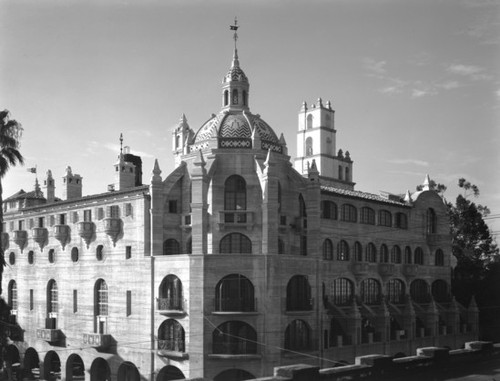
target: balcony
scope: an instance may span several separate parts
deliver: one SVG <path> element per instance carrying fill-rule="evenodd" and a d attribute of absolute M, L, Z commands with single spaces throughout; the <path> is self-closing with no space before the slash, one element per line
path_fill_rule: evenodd
<path fill-rule="evenodd" d="M 33 240 L 40 246 L 41 250 L 47 241 L 48 233 L 47 229 L 43 227 L 34 227 L 36 228 L 32 228 L 32 236 Z"/>
<path fill-rule="evenodd" d="M 115 245 L 118 238 L 118 237 L 121 232 L 121 226 L 122 222 L 120 218 L 110 217 L 108 217 L 103 219 L 104 231 L 112 240 Z"/>
<path fill-rule="evenodd" d="M 218 224 L 220 230 L 225 230 L 226 227 L 231 228 L 238 228 L 236 227 L 246 228 L 246 230 L 252 230 L 254 222 L 254 212 L 246 210 L 231 210 L 229 211 L 220 211 Z"/>
<path fill-rule="evenodd" d="M 379 263 L 378 266 L 378 271 L 381 276 L 385 278 L 388 277 L 393 276 L 395 272 L 395 265 L 393 264 L 383 263 Z"/>
<path fill-rule="evenodd" d="M 87 221 L 77 222 L 77 231 L 79 235 L 84 241 L 88 248 L 91 239 L 94 233 L 94 223 L 92 222 Z"/>
<path fill-rule="evenodd" d="M 215 315 L 253 315 L 257 314 L 256 306 L 257 304 L 257 298 L 214 298 L 214 310 L 212 313 Z"/>
<path fill-rule="evenodd" d="M 2 249 L 3 251 L 7 250 L 7 249 L 9 245 L 9 234 L 5 232 L 2 232 L 1 235 L 1 241 Z"/>
<path fill-rule="evenodd" d="M 70 234 L 70 230 L 68 225 L 60 224 L 54 226 L 53 234 L 55 239 L 56 239 L 60 242 L 63 247 L 64 248 L 66 244 L 69 240 Z"/>
<path fill-rule="evenodd" d="M 160 314 L 169 316 L 178 315 L 184 315 L 185 313 L 184 306 L 186 301 L 181 298 L 177 298 L 157 298 L 157 309 Z"/>
<path fill-rule="evenodd" d="M 185 343 L 184 339 L 177 339 L 159 339 L 157 342 L 158 355 L 164 357 L 182 360 L 186 359 L 189 357 L 187 353 L 185 353 Z"/>
<path fill-rule="evenodd" d="M 27 240 L 27 231 L 23 230 L 15 230 L 17 231 L 13 231 L 13 241 L 18 245 L 21 250 L 22 251 L 26 244 Z"/>
<path fill-rule="evenodd" d="M 59 341 L 61 338 L 61 330 L 57 329 L 43 328 L 38 328 L 40 329 L 36 329 L 36 337 L 39 339 L 46 341 L 50 343 Z"/>
<path fill-rule="evenodd" d="M 307 299 L 303 299 L 294 297 L 291 298 L 287 297 L 286 304 L 286 309 L 285 313 L 288 315 L 297 315 L 308 314 L 312 313 L 314 306 L 314 298 Z"/>
<path fill-rule="evenodd" d="M 418 271 L 419 265 L 411 264 L 407 264 L 403 266 L 403 274 L 408 277 L 414 277 L 417 275 Z"/>
<path fill-rule="evenodd" d="M 351 269 L 352 273 L 356 276 L 362 276 L 367 275 L 370 271 L 370 267 L 369 263 L 357 262 L 355 262 L 351 264 Z"/>
<path fill-rule="evenodd" d="M 83 336 L 83 343 L 84 345 L 88 345 L 97 348 L 106 348 L 110 346 L 111 345 L 112 337 L 110 334 L 92 333 L 84 333 Z"/>

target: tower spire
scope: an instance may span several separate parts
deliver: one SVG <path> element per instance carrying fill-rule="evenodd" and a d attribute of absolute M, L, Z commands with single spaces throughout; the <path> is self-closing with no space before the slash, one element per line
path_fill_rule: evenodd
<path fill-rule="evenodd" d="M 121 132 L 120 137 L 120 157 L 122 156 L 123 152 L 123 135 Z"/>
<path fill-rule="evenodd" d="M 234 49 L 232 66 L 235 67 L 235 66 L 239 66 L 238 54 L 237 49 L 237 44 L 238 36 L 237 31 L 239 27 L 238 23 L 237 22 L 237 18 L 235 17 L 234 21 L 234 25 L 230 25 L 230 30 L 233 30 L 234 32 L 233 36 L 234 42 Z"/>

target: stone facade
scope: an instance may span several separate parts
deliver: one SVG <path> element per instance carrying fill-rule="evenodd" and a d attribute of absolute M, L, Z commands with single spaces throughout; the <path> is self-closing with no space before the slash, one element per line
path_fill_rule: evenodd
<path fill-rule="evenodd" d="M 246 379 L 271 375 L 274 367 L 302 363 L 325 367 L 332 362 L 351 362 L 358 356 L 374 353 L 399 356 L 427 346 L 459 347 L 477 336 L 478 312 L 474 302 L 466 309 L 450 295 L 451 243 L 445 205 L 426 179 L 422 192 L 380 196 L 354 190 L 353 162 L 348 151 L 337 151 L 333 109 L 328 101 L 300 109 L 295 166 L 291 165 L 284 136 L 279 137 L 259 115 L 249 112 L 249 80 L 241 69 L 236 48 L 231 66 L 222 83 L 222 109 L 194 132 L 183 115 L 173 132 L 173 152 L 176 168 L 164 177 L 156 161 L 148 185 L 142 185 L 140 159 L 126 151 L 114 165 L 114 184 L 106 193 L 82 197 L 82 179 L 68 168 L 63 184 L 64 201 L 55 197 L 52 173 L 46 174 L 46 199 L 37 184 L 34 192 L 19 192 L 5 200 L 4 245 L 8 265 L 2 278 L 12 311 L 12 333 L 18 323 L 24 334 L 11 336 L 11 361 L 20 363 L 28 379 L 38 373 L 44 378 L 59 377 L 68 380 L 164 380 L 205 377 L 218 381 Z"/>

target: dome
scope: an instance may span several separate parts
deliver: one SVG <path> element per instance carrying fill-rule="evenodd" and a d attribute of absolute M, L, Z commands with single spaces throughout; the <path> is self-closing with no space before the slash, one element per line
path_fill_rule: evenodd
<path fill-rule="evenodd" d="M 261 140 L 261 147 L 253 147 L 259 149 L 271 149 L 278 152 L 282 152 L 281 143 L 275 133 L 269 125 L 257 115 L 252 114 L 248 112 L 221 112 L 215 115 L 202 125 L 196 134 L 193 140 L 193 146 L 203 146 L 203 142 L 214 139 L 219 141 L 218 148 L 252 148 L 252 138 L 257 138 Z"/>
<path fill-rule="evenodd" d="M 248 79 L 244 72 L 243 71 L 239 66 L 232 66 L 225 76 L 223 82 L 236 81 L 243 82 L 247 82 L 248 84 Z"/>

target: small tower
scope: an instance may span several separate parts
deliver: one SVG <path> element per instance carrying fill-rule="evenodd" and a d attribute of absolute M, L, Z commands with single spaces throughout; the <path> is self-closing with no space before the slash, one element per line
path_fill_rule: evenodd
<path fill-rule="evenodd" d="M 44 181 L 44 187 L 46 195 L 47 203 L 49 203 L 54 202 L 55 198 L 55 190 L 54 179 L 53 179 L 51 170 L 48 170 L 46 175 L 46 179 Z"/>
<path fill-rule="evenodd" d="M 73 174 L 70 165 L 66 169 L 66 174 L 63 178 L 63 192 L 62 196 L 63 200 L 70 200 L 80 198 L 82 197 L 82 177 L 77 174 Z"/>
<path fill-rule="evenodd" d="M 133 163 L 126 160 L 125 158 L 128 153 L 129 155 L 129 147 L 123 148 L 123 136 L 124 135 L 120 134 L 120 153 L 118 157 L 118 160 L 115 165 L 115 175 L 114 190 L 118 191 L 121 190 L 134 187 L 136 180 L 136 172 L 135 174 L 136 167 Z"/>
<path fill-rule="evenodd" d="M 184 154 L 188 154 L 189 142 L 192 137 L 193 137 L 194 133 L 188 124 L 186 116 L 183 113 L 178 123 L 174 128 L 172 132 L 172 148 L 175 159 L 175 166 L 177 167 L 182 162 L 181 156 Z"/>
<path fill-rule="evenodd" d="M 298 122 L 297 143 L 297 155 L 294 165 L 295 169 L 304 176 L 308 176 L 308 169 L 314 160 L 322 183 L 328 185 L 346 189 L 354 189 L 354 184 L 352 181 L 352 171 L 353 163 L 348 152 L 344 155 L 342 150 L 337 151 L 336 144 L 336 133 L 334 119 L 334 111 L 329 100 L 325 105 L 320 97 L 316 103 L 309 107 L 304 101 L 299 112 Z"/>

